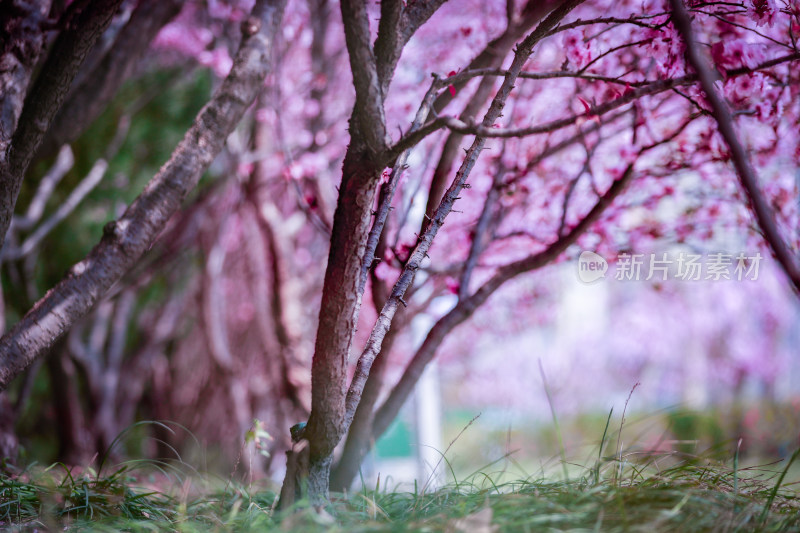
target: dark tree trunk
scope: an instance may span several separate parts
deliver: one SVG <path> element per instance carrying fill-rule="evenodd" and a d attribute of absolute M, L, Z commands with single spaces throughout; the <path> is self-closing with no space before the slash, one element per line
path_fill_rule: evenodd
<path fill-rule="evenodd" d="M 288 456 L 287 479 L 295 488 L 305 488 L 303 479 L 289 480 L 290 474 L 307 475 L 308 496 L 314 506 L 324 505 L 328 497 L 328 484 L 332 453 L 342 436 L 345 413 L 345 397 L 348 360 L 361 303 L 361 296 L 358 291 L 363 257 L 370 225 L 376 183 L 381 170 L 367 158 L 365 152 L 356 153 L 352 144 L 343 164 L 343 178 L 334 219 L 328 263 L 323 290 L 319 326 L 312 365 L 312 411 L 302 439 L 309 443 L 308 450 L 302 453 L 290 452 Z M 281 508 L 289 507 L 293 501 L 281 499 Z M 298 459 L 304 461 L 308 457 L 307 471 L 304 465 L 297 464 Z M 287 490 L 285 495 L 291 498 L 295 492 Z"/>
<path fill-rule="evenodd" d="M 65 342 L 58 342 L 47 357 L 46 363 L 49 374 L 52 393 L 52 404 L 55 426 L 58 436 L 59 444 L 58 459 L 69 465 L 85 464 L 97 450 L 88 430 L 77 387 L 78 383 L 75 368 L 64 346 Z"/>

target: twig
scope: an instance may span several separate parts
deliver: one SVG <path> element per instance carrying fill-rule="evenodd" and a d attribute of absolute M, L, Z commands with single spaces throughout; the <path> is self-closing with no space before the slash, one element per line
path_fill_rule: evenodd
<path fill-rule="evenodd" d="M 712 114 L 731 153 L 731 159 L 741 184 L 747 195 L 752 210 L 765 239 L 796 291 L 800 291 L 800 266 L 781 235 L 774 218 L 774 212 L 767 203 L 758 185 L 758 179 L 747 154 L 737 135 L 729 107 L 714 86 L 715 81 L 711 68 L 701 54 L 695 43 L 690 19 L 681 0 L 671 0 L 675 25 L 687 46 L 687 59 L 697 73 L 698 78 L 712 109 Z"/>
<path fill-rule="evenodd" d="M 393 166 L 388 182 L 382 186 L 377 213 L 368 237 L 361 267 L 361 276 L 358 288 L 358 295 L 363 294 L 367 279 L 368 272 L 375 258 L 375 253 L 385 225 L 400 175 L 403 173 L 411 148 L 402 152 Z M 416 131 L 426 119 L 433 103 L 437 91 L 443 83 L 440 77 L 435 76 L 414 118 L 410 131 Z"/>
<path fill-rule="evenodd" d="M 458 132 L 492 138 L 520 137 L 553 132 L 575 124 L 581 118 L 599 116 L 628 104 L 642 97 L 657 94 L 677 87 L 691 85 L 698 81 L 697 74 L 688 74 L 681 77 L 655 81 L 643 85 L 611 101 L 593 107 L 587 112 L 573 115 L 544 124 L 527 128 L 511 129 L 500 129 L 490 128 L 480 125 L 471 125 L 452 117 L 441 116 L 428 123 L 418 130 L 410 133 L 397 141 L 387 152 L 389 158 L 407 148 L 416 144 L 435 131 L 445 127 Z M 763 62 L 753 68 L 738 68 L 727 72 L 728 78 L 749 74 L 785 63 L 800 60 L 800 51 Z"/>
<path fill-rule="evenodd" d="M 66 174 L 74 166 L 74 157 L 71 149 L 69 145 L 64 145 L 59 152 L 54 164 L 41 180 L 34 196 L 29 205 L 25 215 L 21 216 L 15 216 L 12 220 L 13 229 L 20 231 L 27 231 L 33 227 L 42 217 L 46 203 L 51 197 L 57 185 Z"/>
<path fill-rule="evenodd" d="M 30 254 L 52 230 L 62 221 L 69 216 L 85 197 L 99 184 L 109 166 L 105 159 L 98 159 L 91 170 L 53 214 L 44 222 L 29 236 L 23 242 L 21 246 L 15 249 L 4 249 L 2 255 L 2 261 L 11 261 L 18 260 Z"/>

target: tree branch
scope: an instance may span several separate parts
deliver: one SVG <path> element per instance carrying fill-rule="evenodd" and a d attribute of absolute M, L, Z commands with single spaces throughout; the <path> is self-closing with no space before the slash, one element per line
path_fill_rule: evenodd
<path fill-rule="evenodd" d="M 33 72 L 45 43 L 43 27 L 51 2 L 43 1 L 36 4 L 25 2 L 10 2 L 2 7 L 7 10 L 0 22 L 0 34 L 4 35 L 0 49 L 0 86 L 3 90 L 0 94 L 0 168 L 7 164 L 8 150 L 20 116 Z"/>
<path fill-rule="evenodd" d="M 374 48 L 378 76 L 383 97 L 385 96 L 391 81 L 395 68 L 405 46 L 419 27 L 427 21 L 446 0 L 434 0 L 416 1 L 407 6 L 405 0 L 382 0 L 381 5 L 381 16 Z"/>
<path fill-rule="evenodd" d="M 24 215 L 12 218 L 12 226 L 14 230 L 27 231 L 31 229 L 42 217 L 46 204 L 51 198 L 56 186 L 66 174 L 74 166 L 74 156 L 72 150 L 68 145 L 64 145 L 59 152 L 54 164 L 40 181 L 39 185 Z"/>
<path fill-rule="evenodd" d="M 86 314 L 100 297 L 150 248 L 172 214 L 178 210 L 187 193 L 195 187 L 201 175 L 221 150 L 225 140 L 254 100 L 270 67 L 269 53 L 281 19 L 286 0 L 258 0 L 251 15 L 242 25 L 244 37 L 236 56 L 232 70 L 216 94 L 200 113 L 170 158 L 118 221 L 107 224 L 102 239 L 85 259 L 73 266 L 68 275 L 44 296 L 0 341 L 0 390 L 7 388 L 11 380 L 42 354 L 82 316 Z"/>
<path fill-rule="evenodd" d="M 459 299 L 466 298 L 469 292 L 469 287 L 473 271 L 477 265 L 480 256 L 484 249 L 486 237 L 492 220 L 498 198 L 500 197 L 500 190 L 504 173 L 503 170 L 502 159 L 498 157 L 498 167 L 495 172 L 491 186 L 484 201 L 481 212 L 472 232 L 472 240 L 467 259 L 464 264 L 459 281 L 458 294 Z"/>
<path fill-rule="evenodd" d="M 547 123 L 527 128 L 505 129 L 488 128 L 482 125 L 471 124 L 452 117 L 439 116 L 414 132 L 410 132 L 397 141 L 387 152 L 387 159 L 407 148 L 415 145 L 432 133 L 444 127 L 465 134 L 479 135 L 489 138 L 507 138 L 549 133 L 575 124 L 578 119 L 599 116 L 645 96 L 653 95 L 682 86 L 692 85 L 698 81 L 697 74 L 688 74 L 681 77 L 655 81 L 637 88 L 613 100 L 593 107 L 587 112 L 573 115 Z M 800 60 L 800 53 L 794 53 L 761 63 L 753 68 L 739 68 L 727 72 L 728 78 L 749 74 L 785 63 Z"/>
<path fill-rule="evenodd" d="M 41 242 L 55 227 L 75 210 L 80 203 L 101 181 L 108 167 L 108 162 L 114 158 L 128 133 L 130 124 L 130 117 L 126 115 L 119 119 L 117 130 L 106 151 L 104 158 L 98 159 L 87 175 L 74 189 L 54 213 L 30 234 L 18 248 L 10 248 L 8 241 L 0 253 L 0 261 L 9 261 L 18 260 L 31 254 Z M 31 204 L 21 226 L 16 216 L 12 220 L 12 230 L 22 229 L 26 227 L 31 227 L 41 216 L 41 211 L 52 192 L 56 182 L 53 178 L 62 172 L 58 160 L 63 166 L 67 161 L 70 167 L 73 163 L 73 155 L 67 144 L 63 146 L 54 169 L 56 175 L 47 174 L 43 179 Z M 69 158 L 65 162 L 64 157 Z"/>
<path fill-rule="evenodd" d="M 27 98 L 7 153 L 7 159 L 0 160 L 0 235 L 0 247 L 2 247 L 26 171 L 50 124 L 66 97 L 71 83 L 86 55 L 110 22 L 123 0 L 95 0 L 83 9 L 61 32 L 52 47 L 49 55 Z"/>
<path fill-rule="evenodd" d="M 342 0 L 341 7 L 345 36 L 356 95 L 353 118 L 357 123 L 358 129 L 369 150 L 374 154 L 381 154 L 386 148 L 386 124 L 383 101 L 383 96 L 375 59 L 370 42 L 370 29 L 365 0 Z"/>
<path fill-rule="evenodd" d="M 47 157 L 62 145 L 71 143 L 78 138 L 95 119 L 99 116 L 116 94 L 120 86 L 133 75 L 140 61 L 147 51 L 150 43 L 164 25 L 180 11 L 182 4 L 179 0 L 142 0 L 133 12 L 128 22 L 120 31 L 113 45 L 100 62 L 71 93 L 55 117 L 42 143 L 38 157 Z"/>
<path fill-rule="evenodd" d="M 382 187 L 379 201 L 378 210 L 367 240 L 366 250 L 362 261 L 360 282 L 358 288 L 358 294 L 362 295 L 365 289 L 368 272 L 374 261 L 375 255 L 391 205 L 396 187 L 400 176 L 405 169 L 406 163 L 410 150 L 405 150 L 398 158 L 394 165 L 388 182 Z M 415 131 L 425 121 L 433 103 L 436 93 L 442 82 L 438 76 L 434 76 L 434 79 L 419 108 L 409 131 Z"/>
<path fill-rule="evenodd" d="M 378 318 L 359 360 L 347 394 L 344 430 L 348 429 L 353 419 L 374 359 L 381 349 L 381 344 L 389 329 L 398 306 L 403 302 L 403 296 L 410 285 L 435 237 L 458 197 L 485 144 L 485 138 L 476 137 L 452 183 L 426 230 L 420 237 Z M 562 3 L 550 13 L 541 24 L 518 45 L 509 71 L 486 113 L 482 123 L 487 128 L 491 127 L 501 114 L 518 74 L 530 56 L 535 45 L 582 0 L 569 0 Z"/>
<path fill-rule="evenodd" d="M 451 331 L 466 320 L 504 283 L 522 273 L 540 268 L 556 259 L 586 231 L 614 201 L 630 182 L 633 174 L 633 168 L 631 164 L 619 179 L 615 181 L 584 218 L 568 232 L 548 246 L 545 250 L 521 260 L 502 267 L 483 285 L 469 297 L 459 300 L 455 307 L 438 321 L 429 332 L 422 344 L 406 367 L 401 378 L 382 405 L 375 413 L 373 428 L 373 438 L 379 437 L 387 428 L 409 396 L 425 368 L 434 356 L 438 348 Z"/>
<path fill-rule="evenodd" d="M 562 24 L 553 29 L 550 33 L 550 35 L 583 26 L 601 24 L 614 24 L 619 25 L 628 24 L 651 29 L 657 29 L 665 24 L 662 23 L 658 24 L 651 24 L 642 21 L 653 17 L 649 15 L 644 17 L 636 17 L 632 16 L 628 18 L 608 17 L 603 17 L 587 20 L 583 20 L 579 19 L 571 23 Z"/>
<path fill-rule="evenodd" d="M 64 202 L 60 204 L 57 210 L 30 235 L 26 238 L 18 248 L 4 247 L 0 256 L 0 261 L 11 261 L 18 260 L 30 254 L 55 227 L 75 210 L 82 200 L 99 184 L 109 166 L 105 159 L 98 159 L 89 172 L 72 191 Z"/>
<path fill-rule="evenodd" d="M 774 213 L 765 200 L 759 188 L 758 179 L 747 154 L 737 135 L 730 110 L 723 98 L 714 87 L 715 78 L 707 62 L 702 56 L 694 40 L 690 18 L 681 0 L 670 0 L 673 11 L 673 20 L 687 47 L 686 53 L 688 61 L 695 71 L 712 109 L 712 115 L 718 124 L 719 130 L 731 152 L 731 159 L 742 186 L 748 197 L 751 208 L 767 243 L 795 289 L 800 293 L 800 268 L 795 257 L 783 239 L 774 219 Z"/>

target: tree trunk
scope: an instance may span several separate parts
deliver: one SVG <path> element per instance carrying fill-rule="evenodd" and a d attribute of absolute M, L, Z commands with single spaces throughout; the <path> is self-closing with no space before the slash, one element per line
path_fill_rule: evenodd
<path fill-rule="evenodd" d="M 97 450 L 88 430 L 84 417 L 78 390 L 76 388 L 77 382 L 75 368 L 66 351 L 63 340 L 55 345 L 53 350 L 47 356 L 46 362 L 50 378 L 50 385 L 52 389 L 53 410 L 55 421 L 55 425 L 59 440 L 58 459 L 69 465 L 85 464 Z"/>
<path fill-rule="evenodd" d="M 323 289 L 319 324 L 312 366 L 312 411 L 301 441 L 308 441 L 308 450 L 301 453 L 292 451 L 287 454 L 287 474 L 284 483 L 290 485 L 281 495 L 280 509 L 291 507 L 298 496 L 307 496 L 315 508 L 322 505 L 328 500 L 328 482 L 333 450 L 342 437 L 345 412 L 345 397 L 348 359 L 361 305 L 361 296 L 358 292 L 362 260 L 369 231 L 376 184 L 381 170 L 369 160 L 366 150 L 357 150 L 356 143 L 351 143 L 343 165 L 343 178 L 334 219 L 329 256 Z"/>

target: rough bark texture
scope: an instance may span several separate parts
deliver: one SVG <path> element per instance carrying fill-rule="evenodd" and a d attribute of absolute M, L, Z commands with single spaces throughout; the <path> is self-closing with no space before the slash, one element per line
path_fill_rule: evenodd
<path fill-rule="evenodd" d="M 7 150 L 7 156 L 0 161 L 0 249 L 4 242 L 25 173 L 54 117 L 65 100 L 71 84 L 86 55 L 106 28 L 123 0 L 98 0 L 88 3 L 77 15 L 68 10 L 69 20 L 63 21 L 66 26 L 61 32 L 51 48 L 50 53 L 25 101 L 17 126 Z"/>
<path fill-rule="evenodd" d="M 310 443 L 309 490 L 318 487 L 324 477 L 324 491 L 308 493 L 315 505 L 321 505 L 327 498 L 327 477 L 331 453 L 343 434 L 345 388 L 348 358 L 362 297 L 357 291 L 361 272 L 361 259 L 364 254 L 373 202 L 375 184 L 381 171 L 367 161 L 353 160 L 358 157 L 349 152 L 344 162 L 342 183 L 334 219 L 330 251 L 323 289 L 319 324 L 312 366 L 312 409 L 305 436 Z"/>
<path fill-rule="evenodd" d="M 36 3 L 19 0 L 4 0 L 0 5 L 5 17 L 0 24 L 0 165 L 7 165 L 8 149 L 23 107 L 25 96 L 31 79 L 32 73 L 41 53 L 44 43 L 44 32 L 41 26 L 46 19 L 49 3 L 44 1 Z"/>
<path fill-rule="evenodd" d="M 340 5 L 356 95 L 356 101 L 350 121 L 351 142 L 343 163 L 343 175 L 333 222 L 330 248 L 323 288 L 318 329 L 312 365 L 312 408 L 303 438 L 309 442 L 307 471 L 296 466 L 296 461 L 305 455 L 289 454 L 287 458 L 287 477 L 284 482 L 306 489 L 312 505 L 321 506 L 327 501 L 331 456 L 343 433 L 344 405 L 347 365 L 361 303 L 358 287 L 374 198 L 375 188 L 381 169 L 374 161 L 387 148 L 382 92 L 379 83 L 375 59 L 370 42 L 369 22 L 365 3 L 360 0 L 344 0 Z M 281 509 L 293 504 L 294 493 L 288 491 L 280 503 Z M 299 475 L 298 479 L 290 480 L 289 475 Z"/>
<path fill-rule="evenodd" d="M 99 116 L 113 98 L 122 84 L 133 75 L 138 64 L 147 51 L 150 43 L 162 27 L 180 11 L 182 4 L 179 0 L 141 0 L 127 23 L 119 33 L 114 43 L 96 68 L 74 88 L 56 116 L 39 150 L 38 157 L 47 157 L 57 151 L 63 144 L 70 143 L 77 139 L 94 120 Z"/>
<path fill-rule="evenodd" d="M 342 0 L 341 8 L 345 37 L 356 96 L 350 123 L 350 143 L 343 164 L 343 172 L 331 235 L 331 244 L 323 288 L 319 323 L 312 365 L 312 410 L 302 438 L 309 442 L 307 479 L 287 480 L 294 472 L 307 473 L 295 464 L 302 455 L 288 454 L 286 483 L 308 490 L 308 496 L 313 506 L 323 506 L 328 498 L 329 476 L 333 451 L 346 430 L 345 417 L 345 394 L 348 360 L 360 309 L 363 288 L 362 265 L 365 255 L 376 186 L 383 168 L 387 144 L 383 98 L 403 47 L 414 32 L 444 1 L 420 2 L 412 8 L 406 9 L 399 0 L 388 0 L 382 7 L 383 14 L 375 49 L 371 46 L 368 14 L 364 0 Z M 280 508 L 292 506 L 294 492 L 282 492 Z"/>
<path fill-rule="evenodd" d="M 85 259 L 73 266 L 67 276 L 44 296 L 0 341 L 0 390 L 5 390 L 10 381 L 42 354 L 82 316 L 86 314 L 94 304 L 151 246 L 172 214 L 178 210 L 184 197 L 197 183 L 202 173 L 217 155 L 226 139 L 255 98 L 269 69 L 270 50 L 281 19 L 286 0 L 258 0 L 251 15 L 242 25 L 244 37 L 236 56 L 232 70 L 210 102 L 202 110 L 168 161 L 119 220 L 108 223 L 102 239 Z"/>

